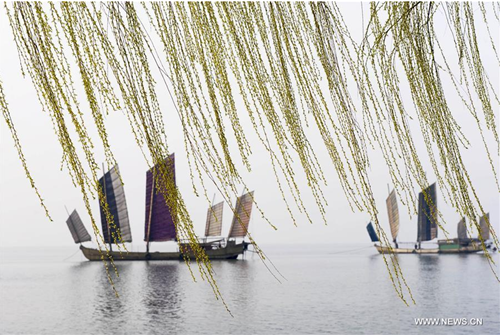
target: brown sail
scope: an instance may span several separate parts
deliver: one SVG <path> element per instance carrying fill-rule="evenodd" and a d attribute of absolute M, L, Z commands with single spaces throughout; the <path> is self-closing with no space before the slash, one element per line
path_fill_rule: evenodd
<path fill-rule="evenodd" d="M 489 217 L 489 213 L 486 213 L 485 215 L 480 218 L 480 223 L 481 235 L 484 241 L 490 239 L 490 232 L 489 225 L 490 221 Z"/>
<path fill-rule="evenodd" d="M 224 201 L 217 204 L 211 207 L 207 211 L 207 219 L 206 223 L 205 236 L 209 237 L 210 236 L 221 236 L 222 226 L 222 218 Z"/>
<path fill-rule="evenodd" d="M 247 193 L 238 198 L 236 206 L 236 211 L 234 215 L 229 235 L 228 236 L 229 238 L 234 237 L 244 237 L 247 235 L 253 201 L 253 197 L 254 191 Z"/>
<path fill-rule="evenodd" d="M 389 195 L 386 201 L 387 208 L 389 221 L 390 225 L 391 233 L 393 240 L 395 242 L 399 231 L 399 213 L 398 209 L 396 193 L 394 189 Z"/>
<path fill-rule="evenodd" d="M 417 239 L 420 243 L 420 241 L 428 241 L 433 239 L 438 236 L 437 225 L 437 203 L 436 184 L 434 183 L 424 190 L 419 194 L 418 215 L 418 232 Z"/>

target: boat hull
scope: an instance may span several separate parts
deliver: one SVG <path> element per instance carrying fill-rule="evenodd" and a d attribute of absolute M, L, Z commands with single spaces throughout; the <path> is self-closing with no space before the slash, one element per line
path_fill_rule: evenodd
<path fill-rule="evenodd" d="M 113 251 L 109 253 L 114 261 L 145 261 L 168 260 L 184 261 L 183 255 L 179 252 L 125 252 Z M 224 247 L 212 249 L 205 248 L 205 252 L 210 260 L 222 260 L 237 259 L 239 255 L 244 253 L 248 246 L 248 243 L 244 242 L 237 244 L 228 242 L 228 244 Z M 80 248 L 84 256 L 90 261 L 101 261 L 101 253 L 98 249 L 87 248 L 82 245 Z M 194 254 L 190 251 L 188 257 L 193 258 Z"/>
<path fill-rule="evenodd" d="M 377 245 L 374 246 L 380 254 L 386 254 L 390 252 L 397 254 L 456 254 L 475 253 L 479 252 L 483 250 L 480 244 L 474 244 L 476 245 L 461 246 L 457 248 L 451 249 L 436 248 L 428 249 L 403 248 L 394 248 L 390 251 L 388 247 Z"/>

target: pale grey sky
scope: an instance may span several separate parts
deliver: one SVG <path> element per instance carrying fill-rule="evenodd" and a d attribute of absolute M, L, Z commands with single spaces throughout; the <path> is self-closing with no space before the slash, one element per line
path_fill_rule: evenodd
<path fill-rule="evenodd" d="M 9 132 L 3 120 L 0 124 L 0 246 L 44 246 L 73 245 L 72 239 L 65 223 L 67 216 L 64 206 L 70 211 L 76 208 L 90 232 L 90 222 L 79 191 L 72 184 L 66 171 L 60 171 L 62 152 L 53 130 L 49 116 L 42 112 L 30 79 L 22 77 L 17 52 L 3 6 L 0 15 L 0 74 L 6 96 L 30 170 L 54 220 L 49 222 L 26 178 Z M 323 190 L 329 204 L 327 208 L 328 226 L 324 225 L 310 193 L 303 192 L 304 201 L 315 223 L 311 226 L 304 216 L 297 214 L 299 226 L 294 228 L 283 203 L 270 166 L 268 155 L 259 143 L 254 145 L 251 160 L 253 171 L 245 174 L 249 187 L 254 190 L 257 201 L 278 231 L 274 231 L 255 211 L 250 224 L 250 231 L 259 243 L 319 243 L 370 242 L 365 227 L 369 220 L 368 213 L 352 213 L 338 181 L 337 176 L 319 136 L 311 129 L 309 134 L 329 183 Z M 121 111 L 110 113 L 106 119 L 111 145 L 120 167 L 124 182 L 135 249 L 142 247 L 145 211 L 145 175 L 147 165 L 131 133 L 127 119 Z M 466 109 L 453 94 L 454 88 L 445 80 L 445 91 L 455 98 L 448 101 L 453 112 L 471 143 L 471 148 L 463 151 L 463 158 L 485 208 L 490 211 L 492 221 L 499 232 L 499 197 L 492 172 L 475 122 Z M 179 119 L 164 86 L 159 85 L 157 91 L 163 111 L 170 148 L 176 155 L 176 177 L 198 234 L 203 235 L 207 205 L 205 198 L 197 198 L 192 194 Z M 379 152 L 370 150 L 371 166 L 371 181 L 379 208 L 382 225 L 389 235 L 385 202 L 388 192 L 389 174 Z M 487 50 L 483 59 L 487 72 L 496 88 L 499 84 L 499 70 L 486 31 L 478 16 L 479 36 L 482 50 Z M 358 37 L 361 29 L 361 5 L 357 3 L 341 5 L 347 23 Z M 400 241 L 414 241 L 416 236 L 416 216 L 411 219 L 399 202 L 401 220 Z M 461 217 L 444 200 L 438 190 L 439 206 L 452 236 L 456 236 L 456 224 Z M 410 124 L 430 181 L 435 181 L 420 133 L 416 117 Z M 446 48 L 454 48 L 444 20 L 435 26 Z M 233 216 L 226 204 L 223 222 L 223 234 L 227 233 Z M 487 142 L 495 153 L 496 145 L 490 133 L 485 131 Z M 96 159 L 103 161 L 103 151 L 96 147 Z M 306 188 L 305 178 L 302 174 L 298 179 L 302 190 Z M 256 140 L 251 127 L 247 122 L 249 140 Z M 97 201 L 93 201 L 94 214 L 100 220 Z M 492 28 L 493 38 L 498 42 L 498 29 Z M 93 136 L 98 144 L 97 133 L 93 127 L 89 127 Z M 411 102 L 407 100 L 408 111 L 415 115 Z M 208 184 L 210 198 L 216 188 Z M 368 15 L 368 4 L 364 4 L 365 20 Z M 495 164 L 498 172 L 498 157 L 494 154 Z M 494 105 L 495 111 L 498 119 L 498 106 Z M 82 103 L 83 110 L 88 111 L 86 104 Z M 402 85 L 403 93 L 409 91 Z M 241 111 L 244 108 L 239 100 Z M 78 95 L 83 99 L 81 90 Z"/>

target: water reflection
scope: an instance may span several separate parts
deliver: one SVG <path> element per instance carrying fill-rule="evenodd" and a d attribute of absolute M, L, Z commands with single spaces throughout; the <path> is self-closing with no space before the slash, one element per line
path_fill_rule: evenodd
<path fill-rule="evenodd" d="M 181 313 L 181 294 L 182 290 L 179 286 L 179 276 L 178 271 L 179 263 L 165 262 L 145 262 L 145 291 L 142 295 L 142 302 L 146 309 L 147 318 L 156 323 L 159 319 L 172 318 L 179 318 Z"/>
<path fill-rule="evenodd" d="M 419 266 L 420 272 L 421 274 L 428 273 L 435 273 L 440 270 L 440 258 L 442 256 L 438 254 L 434 255 L 430 255 L 422 254 L 417 256 L 419 261 Z"/>
<path fill-rule="evenodd" d="M 119 277 L 115 275 L 114 270 L 110 265 L 109 270 L 109 274 L 114 282 L 114 286 L 119 295 L 119 299 L 115 294 L 113 288 L 110 284 L 106 271 L 102 268 L 102 264 L 98 264 L 101 268 L 95 281 L 96 287 L 96 293 L 94 297 L 94 307 L 93 316 L 95 320 L 105 325 L 115 324 L 126 329 L 126 324 L 129 319 L 126 314 L 133 302 L 131 298 L 133 297 L 134 287 L 131 282 L 133 264 L 129 262 L 122 262 L 115 264 Z M 115 332 L 116 326 L 109 327 L 105 326 L 101 329 L 108 329 Z"/>
<path fill-rule="evenodd" d="M 116 297 L 108 278 L 102 262 L 87 262 L 72 264 L 69 268 L 71 279 L 67 299 L 76 303 L 72 311 L 82 309 L 80 305 L 84 303 L 87 307 L 82 310 L 80 326 L 88 333 L 90 329 L 94 329 L 98 332 L 121 333 L 125 331 L 132 333 L 144 333 L 145 328 L 149 334 L 156 329 L 179 329 L 183 323 L 179 319 L 183 316 L 181 305 L 184 289 L 179 283 L 179 267 L 183 264 L 176 262 L 119 262 L 115 264 L 119 277 L 115 273 L 113 267 L 109 265 L 109 273 L 113 280 L 115 288 L 120 297 Z M 93 320 L 90 325 L 82 320 Z"/>
<path fill-rule="evenodd" d="M 441 312 L 443 293 L 441 289 L 442 271 L 441 257 L 439 254 L 435 255 L 424 255 L 417 255 L 418 261 L 418 278 L 417 287 L 420 297 L 418 300 L 419 307 L 424 310 L 427 309 L 432 308 L 437 315 L 441 315 Z"/>
<path fill-rule="evenodd" d="M 424 294 L 427 294 L 431 297 L 436 296 L 434 291 L 438 286 L 441 279 L 441 275 L 442 267 L 440 255 L 418 255 L 418 276 L 419 280 L 418 283 L 419 287 L 423 290 Z"/>

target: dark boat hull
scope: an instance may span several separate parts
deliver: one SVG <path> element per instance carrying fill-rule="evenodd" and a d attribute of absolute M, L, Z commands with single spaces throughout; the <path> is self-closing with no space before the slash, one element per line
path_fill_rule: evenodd
<path fill-rule="evenodd" d="M 112 251 L 110 254 L 114 261 L 144 261 L 167 260 L 175 260 L 180 261 L 185 260 L 180 252 L 152 252 L 148 253 L 144 252 L 126 252 Z M 244 253 L 248 246 L 248 243 L 244 242 L 239 244 L 228 242 L 227 246 L 213 249 L 205 248 L 205 251 L 209 259 L 214 260 L 224 260 L 237 259 L 239 255 Z M 80 248 L 85 257 L 90 261 L 101 261 L 101 254 L 99 250 L 80 246 Z M 195 256 L 191 253 L 189 254 L 191 259 Z"/>

